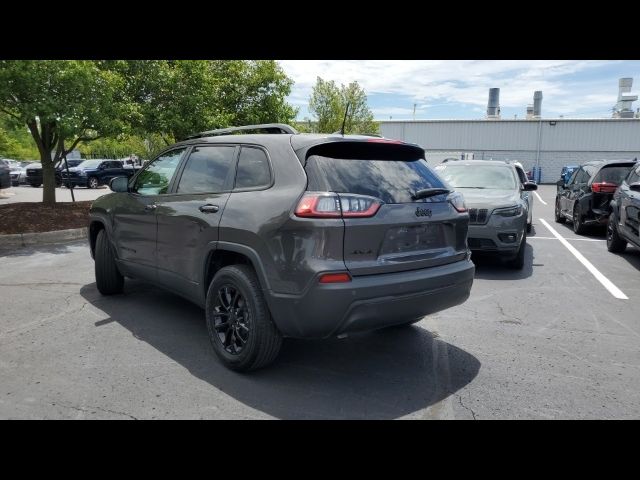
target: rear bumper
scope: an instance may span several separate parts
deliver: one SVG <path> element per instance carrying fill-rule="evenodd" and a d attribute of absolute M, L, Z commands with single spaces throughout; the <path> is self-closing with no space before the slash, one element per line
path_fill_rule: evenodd
<path fill-rule="evenodd" d="M 321 284 L 313 282 L 314 286 L 299 296 L 272 294 L 267 299 L 274 321 L 284 336 L 299 338 L 324 338 L 344 333 L 371 330 L 406 322 L 461 304 L 469 297 L 475 270 L 472 261 L 464 260 L 447 265 L 412 271 L 355 277 L 349 283 L 333 284 Z"/>

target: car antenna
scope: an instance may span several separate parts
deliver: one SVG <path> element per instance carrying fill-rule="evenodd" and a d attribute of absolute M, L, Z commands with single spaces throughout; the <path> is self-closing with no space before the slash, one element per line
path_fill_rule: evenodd
<path fill-rule="evenodd" d="M 348 101 L 346 105 L 345 114 L 343 120 L 342 126 L 340 132 L 344 138 L 344 133 L 345 125 L 347 117 L 349 105 L 349 103 Z"/>

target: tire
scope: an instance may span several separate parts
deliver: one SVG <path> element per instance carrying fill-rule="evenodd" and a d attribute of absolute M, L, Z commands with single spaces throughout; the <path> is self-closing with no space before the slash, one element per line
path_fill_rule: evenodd
<path fill-rule="evenodd" d="M 582 216 L 580 207 L 578 203 L 574 206 L 573 215 L 573 227 L 574 233 L 580 235 L 584 234 L 586 229 L 582 221 Z"/>
<path fill-rule="evenodd" d="M 98 188 L 99 184 L 99 181 L 97 177 L 89 177 L 87 181 L 87 187 L 91 189 L 95 189 Z"/>
<path fill-rule="evenodd" d="M 620 237 L 618 231 L 617 224 L 617 220 L 616 215 L 612 213 L 609 218 L 607 226 L 606 240 L 607 246 L 608 251 L 614 253 L 620 253 L 624 252 L 627 246 L 627 241 Z"/>
<path fill-rule="evenodd" d="M 532 228 L 532 224 L 531 223 L 527 223 L 526 230 L 527 233 L 531 233 Z"/>
<path fill-rule="evenodd" d="M 559 199 L 556 199 L 555 212 L 555 222 L 558 223 L 563 224 L 566 222 L 566 218 L 561 214 L 559 203 Z"/>
<path fill-rule="evenodd" d="M 518 270 L 522 270 L 524 266 L 525 261 L 526 245 L 526 232 L 523 232 L 523 237 L 517 254 L 515 258 L 509 261 L 509 267 Z"/>
<path fill-rule="evenodd" d="M 278 356 L 282 343 L 282 336 L 273 322 L 256 275 L 253 269 L 246 265 L 234 265 L 222 268 L 215 275 L 208 289 L 206 300 L 206 318 L 209 337 L 214 351 L 222 363 L 229 369 L 241 372 L 251 371 L 268 365 Z M 232 321 L 234 327 L 221 328 Z M 246 330 L 245 342 L 241 341 Z"/>
<path fill-rule="evenodd" d="M 37 184 L 31 183 L 33 184 L 29 184 L 34 188 L 38 188 L 42 185 L 41 184 Z"/>
<path fill-rule="evenodd" d="M 97 236 L 94 255 L 95 257 L 95 275 L 97 288 L 102 295 L 111 295 L 123 292 L 124 278 L 119 271 L 116 264 L 115 259 L 111 245 L 107 237 L 105 230 L 100 230 Z"/>

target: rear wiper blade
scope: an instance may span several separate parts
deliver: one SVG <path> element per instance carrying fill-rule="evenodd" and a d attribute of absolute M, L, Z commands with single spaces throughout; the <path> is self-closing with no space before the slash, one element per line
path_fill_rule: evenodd
<path fill-rule="evenodd" d="M 450 193 L 450 190 L 443 188 L 427 188 L 416 191 L 414 194 L 413 193 L 411 199 L 416 200 L 431 197 L 437 195 Z"/>

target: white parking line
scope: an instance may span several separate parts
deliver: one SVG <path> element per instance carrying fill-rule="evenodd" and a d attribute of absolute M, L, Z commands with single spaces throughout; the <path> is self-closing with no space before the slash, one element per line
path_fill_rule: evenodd
<path fill-rule="evenodd" d="M 628 297 L 606 277 L 598 270 L 573 246 L 553 228 L 543 219 L 539 218 L 540 222 L 573 254 L 615 298 L 622 299 L 628 299 Z"/>
<path fill-rule="evenodd" d="M 547 202 L 544 201 L 536 191 L 533 191 L 533 192 L 542 204 L 547 205 Z"/>
<path fill-rule="evenodd" d="M 566 238 L 566 240 L 571 241 L 581 241 L 598 242 L 602 242 L 607 241 L 603 239 L 599 239 L 577 238 Z M 539 236 L 535 235 L 537 236 L 529 236 L 528 235 L 527 240 L 536 239 L 555 240 L 559 240 L 558 239 L 554 237 L 549 237 Z"/>

